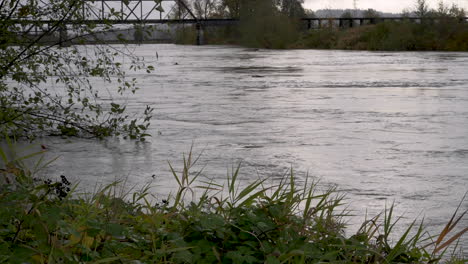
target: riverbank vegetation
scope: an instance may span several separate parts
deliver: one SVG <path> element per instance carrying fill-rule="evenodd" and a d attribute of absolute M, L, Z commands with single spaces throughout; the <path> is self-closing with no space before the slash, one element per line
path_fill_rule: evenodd
<path fill-rule="evenodd" d="M 359 50 L 377 50 L 400 51 L 468 51 L 468 24 L 465 20 L 465 11 L 455 6 L 449 7 L 440 2 L 438 10 L 429 10 L 424 1 L 419 1 L 419 5 L 415 12 L 421 19 L 416 22 L 413 20 L 391 21 L 387 21 L 373 25 L 358 26 L 353 28 L 339 29 L 329 27 L 312 31 L 302 36 L 301 40 L 291 45 L 296 48 L 342 49 Z M 375 19 L 379 19 L 377 15 Z"/>
<path fill-rule="evenodd" d="M 313 16 L 313 12 L 304 10 L 301 5 L 302 1 L 289 1 L 295 11 L 291 12 L 282 5 L 278 5 L 272 0 L 251 1 L 249 4 L 238 1 L 240 7 L 239 11 L 240 25 L 221 29 L 213 28 L 205 29 L 205 44 L 233 44 L 256 48 L 291 49 L 338 49 L 363 50 L 414 51 L 468 51 L 468 24 L 464 19 L 466 15 L 465 10 L 455 5 L 449 6 L 440 1 L 437 9 L 431 9 L 425 0 L 417 0 L 413 11 L 404 11 L 401 17 L 418 17 L 422 20 L 389 21 L 373 24 L 367 23 L 367 25 L 350 27 L 349 22 L 342 26 L 326 23 L 320 28 L 307 29 L 305 23 L 300 18 Z M 190 44 L 195 43 L 196 34 L 192 28 L 186 28 L 179 33 L 178 43 Z M 363 11 L 364 17 L 374 17 L 376 23 L 379 19 L 379 13 L 374 10 Z M 344 12 L 341 17 L 349 19 L 353 18 L 352 12 Z M 216 12 L 208 13 L 216 17 L 224 15 Z"/>
<path fill-rule="evenodd" d="M 2 164 L 0 177 L 0 263 L 237 263 L 461 263 L 465 263 L 464 257 L 446 249 L 468 230 L 454 231 L 466 212 L 456 212 L 438 236 L 429 236 L 424 230 L 424 224 L 414 221 L 401 235 L 394 234 L 399 218 L 394 216 L 393 205 L 376 217 L 365 220 L 356 234 L 345 235 L 347 213 L 338 208 L 343 208 L 344 198 L 333 189 L 318 191 L 317 184 L 309 179 L 299 182 L 292 171 L 274 186 L 266 186 L 266 180 L 258 180 L 240 188 L 238 179 L 241 168 L 234 169 L 225 184 L 199 179 L 201 173 L 193 171 L 197 158 L 189 154 L 184 158 L 183 166 L 179 171 L 170 166 L 179 188 L 174 194 L 164 199 L 151 197 L 149 185 L 133 193 L 119 191 L 118 183 L 109 185 L 92 194 L 79 194 L 65 176 L 60 176 L 59 180 L 37 178 L 36 171 L 29 169 L 23 164 L 34 155 L 19 157 L 0 151 Z M 41 168 L 40 159 L 35 168 Z"/>
<path fill-rule="evenodd" d="M 456 19 L 439 22 L 435 24 L 429 23 L 418 24 L 410 21 L 394 22 L 385 22 L 374 25 L 363 26 L 345 30 L 327 29 L 322 29 L 303 35 L 298 42 L 291 44 L 290 48 L 340 49 L 355 50 L 373 50 L 396 51 L 468 51 L 468 25 L 458 23 Z"/>

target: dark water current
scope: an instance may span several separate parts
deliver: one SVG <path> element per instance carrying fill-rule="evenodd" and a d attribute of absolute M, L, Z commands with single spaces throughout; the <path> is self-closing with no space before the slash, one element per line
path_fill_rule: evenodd
<path fill-rule="evenodd" d="M 80 181 L 83 187 L 91 189 L 100 183 L 110 182 L 117 178 L 127 178 L 127 186 L 140 185 L 149 181 L 153 182 L 155 193 L 166 194 L 176 189 L 166 161 L 180 168 L 183 153 L 187 153 L 193 142 L 195 154 L 204 151 L 197 168 L 205 166 L 203 175 L 223 181 L 231 168 L 242 162 L 241 178 L 246 182 L 261 177 L 271 177 L 271 183 L 293 167 L 299 180 L 307 173 L 320 181 L 323 188 L 333 185 L 345 193 L 351 210 L 358 216 L 349 220 L 351 225 L 363 220 L 364 212 L 374 215 L 395 201 L 397 214 L 405 215 L 401 221 L 403 227 L 417 217 L 424 217 L 429 229 L 436 233 L 446 223 L 468 188 L 468 53 L 409 53 L 328 51 L 310 50 L 279 51 L 273 50 L 255 50 L 233 47 L 154 45 L 143 45 L 135 48 L 135 52 L 157 67 L 155 74 L 128 74 L 139 79 L 142 89 L 133 97 L 126 99 L 130 110 L 141 109 L 148 104 L 156 108 L 150 133 L 154 136 L 147 144 L 113 139 L 101 142 L 83 140 L 43 139 L 51 149 L 50 156 L 60 156 L 48 170 L 55 175 L 65 174 L 72 179 Z M 468 201 L 461 207 L 468 210 Z M 467 227 L 468 219 L 460 223 Z M 461 243 L 468 244 L 466 237 Z"/>

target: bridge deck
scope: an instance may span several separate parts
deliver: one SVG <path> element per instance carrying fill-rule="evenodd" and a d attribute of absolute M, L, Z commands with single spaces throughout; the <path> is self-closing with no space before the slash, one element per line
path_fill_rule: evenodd
<path fill-rule="evenodd" d="M 240 19 L 236 18 L 214 18 L 212 19 L 147 19 L 143 20 L 137 19 L 97 19 L 75 20 L 67 20 L 62 23 L 69 24 L 188 24 L 215 25 L 227 25 L 239 23 Z M 431 21 L 456 20 L 459 22 L 468 22 L 468 17 L 452 18 L 428 17 L 366 17 L 344 18 L 337 18 L 333 17 L 331 18 L 301 18 L 300 20 L 307 22 L 311 25 L 313 23 L 317 23 L 323 25 L 324 23 L 335 23 L 344 24 L 344 22 L 354 22 L 359 21 L 361 25 L 365 22 L 376 23 L 387 21 Z M 32 20 L 22 19 L 20 20 L 12 20 L 11 24 L 52 24 L 58 22 L 55 20 Z"/>
<path fill-rule="evenodd" d="M 447 17 L 367 17 L 339 18 L 333 17 L 331 18 L 303 18 L 300 20 L 307 22 L 308 29 L 316 28 L 320 28 L 325 25 L 332 26 L 336 24 L 340 27 L 349 27 L 365 25 L 366 23 L 371 24 L 375 24 L 387 21 L 407 21 L 416 22 L 427 21 L 431 22 L 442 21 L 451 21 L 455 20 L 461 23 L 467 22 L 468 17 L 451 18 Z"/>

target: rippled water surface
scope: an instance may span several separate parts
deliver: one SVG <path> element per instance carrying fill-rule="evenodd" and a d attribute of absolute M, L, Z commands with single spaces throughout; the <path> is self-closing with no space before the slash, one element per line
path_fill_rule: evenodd
<path fill-rule="evenodd" d="M 292 167 L 302 179 L 306 173 L 321 180 L 322 186 L 335 185 L 346 194 L 352 210 L 362 219 L 365 212 L 373 216 L 395 200 L 398 214 L 404 214 L 403 224 L 423 215 L 431 230 L 439 230 L 448 219 L 468 189 L 468 53 L 408 53 L 327 51 L 309 50 L 278 51 L 274 50 L 253 50 L 235 47 L 155 45 L 136 46 L 135 52 L 157 67 L 154 75 L 134 74 L 142 88 L 136 95 L 127 99 L 130 109 L 142 109 L 147 103 L 156 109 L 151 129 L 152 139 L 147 144 L 121 140 L 109 140 L 102 142 L 80 140 L 44 139 L 52 150 L 50 156 L 60 155 L 49 170 L 58 175 L 62 173 L 90 188 L 100 183 L 124 177 L 129 187 L 153 180 L 151 175 L 155 174 L 155 192 L 167 193 L 175 188 L 168 169 L 167 161 L 180 168 L 182 155 L 194 144 L 195 154 L 203 151 L 199 168 L 204 167 L 204 176 L 224 180 L 229 169 L 242 162 L 242 179 L 249 180 L 270 176 L 274 179 L 280 177 Z M 468 208 L 466 201 L 461 208 Z"/>

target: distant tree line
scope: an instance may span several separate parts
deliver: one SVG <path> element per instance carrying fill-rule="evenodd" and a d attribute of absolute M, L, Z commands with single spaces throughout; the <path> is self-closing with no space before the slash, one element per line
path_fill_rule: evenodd
<path fill-rule="evenodd" d="M 318 30 L 312 30 L 303 34 L 298 42 L 291 45 L 292 47 L 299 48 L 340 49 L 363 50 L 413 51 L 468 51 L 468 24 L 465 20 L 466 14 L 465 10 L 454 4 L 448 5 L 440 0 L 436 8 L 431 8 L 428 4 L 426 0 L 416 0 L 412 10 L 404 10 L 400 17 L 404 17 L 423 18 L 421 19 L 404 19 L 401 21 L 388 21 L 374 25 L 367 25 L 360 27 L 324 27 Z M 363 17 L 377 17 L 382 15 L 372 9 L 362 13 Z M 356 17 L 352 11 L 342 13 L 341 17 L 346 18 Z"/>
<path fill-rule="evenodd" d="M 299 19 L 309 15 L 308 11 L 304 9 L 302 5 L 305 0 L 183 0 L 175 5 L 171 14 L 172 18 L 186 18 L 191 16 L 190 12 L 193 12 L 194 16 L 201 19 L 216 18 L 239 18 L 241 22 L 237 25 L 224 27 L 216 29 L 211 28 L 205 30 L 205 43 L 210 44 L 238 44 L 253 47 L 280 48 L 286 48 L 287 44 L 297 40 L 300 35 L 302 23 Z M 193 28 L 182 27 L 179 31 L 177 43 L 193 44 L 196 35 Z"/>
<path fill-rule="evenodd" d="M 187 10 L 184 10 L 185 6 L 193 10 L 197 18 L 207 19 L 208 18 L 239 18 L 244 15 L 255 12 L 256 9 L 261 8 L 266 8 L 270 11 L 279 12 L 284 15 L 297 18 L 306 16 L 306 11 L 302 5 L 305 0 L 180 0 L 181 4 L 177 3 L 171 15 L 174 17 L 183 17 L 187 16 Z"/>
<path fill-rule="evenodd" d="M 438 3 L 437 8 L 434 9 L 429 7 L 427 0 L 416 0 L 416 7 L 413 12 L 406 10 L 403 13 L 406 15 L 411 16 L 411 15 L 419 17 L 466 17 L 466 11 L 462 8 L 461 8 L 456 4 L 454 2 L 451 6 L 447 5 L 441 0 Z"/>
<path fill-rule="evenodd" d="M 373 9 L 361 10 L 356 9 L 340 10 L 319 10 L 315 13 L 302 7 L 303 0 L 185 0 L 184 4 L 194 11 L 196 17 L 203 18 L 241 18 L 238 25 L 213 29 L 205 29 L 206 44 L 232 44 L 258 48 L 298 48 L 388 50 L 468 50 L 468 27 L 462 18 L 466 16 L 465 10 L 454 4 L 449 6 L 442 1 L 434 8 L 430 8 L 426 0 L 415 0 L 411 10 L 404 10 L 399 14 L 393 14 L 383 13 Z M 428 19 L 386 22 L 381 24 L 350 29 L 352 21 L 345 21 L 341 28 L 337 26 L 324 27 L 319 30 L 307 30 L 307 25 L 299 18 L 314 17 L 331 17 L 354 18 L 360 17 L 375 18 L 391 16 L 405 17 L 440 18 L 435 20 Z M 178 43 L 193 44 L 195 35 L 190 28 L 185 28 Z"/>

